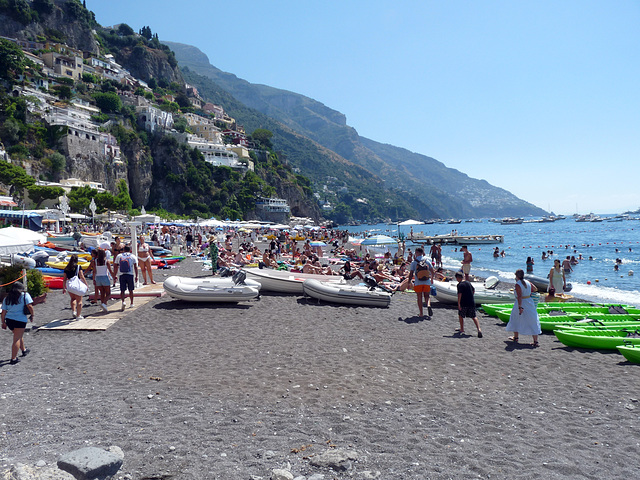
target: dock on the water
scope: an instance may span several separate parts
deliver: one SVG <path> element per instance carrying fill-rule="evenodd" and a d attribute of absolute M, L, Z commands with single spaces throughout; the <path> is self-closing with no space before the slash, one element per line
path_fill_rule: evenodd
<path fill-rule="evenodd" d="M 461 245 L 484 244 L 504 243 L 504 235 L 459 235 L 449 234 L 428 236 L 420 233 L 414 233 L 413 235 L 409 235 L 407 238 L 413 242 L 427 244 L 450 244 Z"/>

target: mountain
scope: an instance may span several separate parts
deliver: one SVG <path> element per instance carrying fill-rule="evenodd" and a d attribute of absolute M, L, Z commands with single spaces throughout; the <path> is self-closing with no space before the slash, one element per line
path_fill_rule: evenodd
<path fill-rule="evenodd" d="M 484 180 L 474 179 L 459 171 L 448 167 L 438 160 L 391 145 L 381 143 L 359 136 L 355 129 L 347 125 L 345 115 L 311 98 L 292 92 L 246 81 L 213 66 L 206 55 L 196 47 L 174 42 L 163 42 L 174 52 L 180 66 L 206 77 L 248 107 L 256 110 L 276 120 L 293 131 L 314 141 L 355 165 L 363 168 L 380 179 L 385 187 L 396 190 L 402 190 L 424 201 L 433 215 L 444 218 L 451 217 L 511 216 L 542 215 L 546 211 L 520 199 L 506 190 L 493 186 Z M 313 173 L 302 170 L 304 174 L 313 177 Z M 427 212 L 421 211 L 422 216 L 430 216 Z"/>

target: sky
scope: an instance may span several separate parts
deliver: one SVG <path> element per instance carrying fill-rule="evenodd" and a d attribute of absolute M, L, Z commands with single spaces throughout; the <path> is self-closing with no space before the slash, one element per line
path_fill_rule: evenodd
<path fill-rule="evenodd" d="M 304 94 L 346 115 L 348 123 L 362 136 L 429 156 L 472 177 L 482 179 L 544 209 L 558 213 L 617 213 L 640 208 L 640 4 L 639 0 L 521 0 L 457 0 L 335 1 L 193 0 L 183 3 L 165 0 L 85 0 L 102 26 L 126 23 L 137 31 L 146 25 L 163 40 L 194 45 L 204 52 L 214 66 L 251 82 Z"/>

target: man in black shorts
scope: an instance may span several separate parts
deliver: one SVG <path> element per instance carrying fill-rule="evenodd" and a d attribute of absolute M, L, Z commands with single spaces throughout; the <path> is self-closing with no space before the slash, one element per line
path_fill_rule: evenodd
<path fill-rule="evenodd" d="M 463 276 L 462 272 L 456 272 L 455 276 L 458 283 L 457 287 L 458 297 L 458 310 L 460 327 L 456 330 L 459 335 L 464 335 L 464 318 L 472 318 L 478 332 L 478 338 L 482 338 L 483 336 L 476 313 L 474 295 L 475 289 L 469 281 L 463 280 Z"/>

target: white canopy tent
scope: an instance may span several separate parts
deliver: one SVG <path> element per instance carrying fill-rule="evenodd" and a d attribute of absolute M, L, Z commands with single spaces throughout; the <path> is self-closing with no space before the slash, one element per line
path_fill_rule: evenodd
<path fill-rule="evenodd" d="M 6 255 L 28 253 L 34 250 L 34 243 L 30 241 L 22 239 L 12 238 L 5 236 L 0 236 L 0 255 Z"/>
<path fill-rule="evenodd" d="M 8 227 L 0 229 L 0 236 L 3 240 L 5 236 L 12 239 L 16 239 L 24 243 L 30 241 L 32 246 L 40 242 L 46 242 L 48 237 L 44 234 L 38 233 L 31 230 L 17 227 Z"/>

